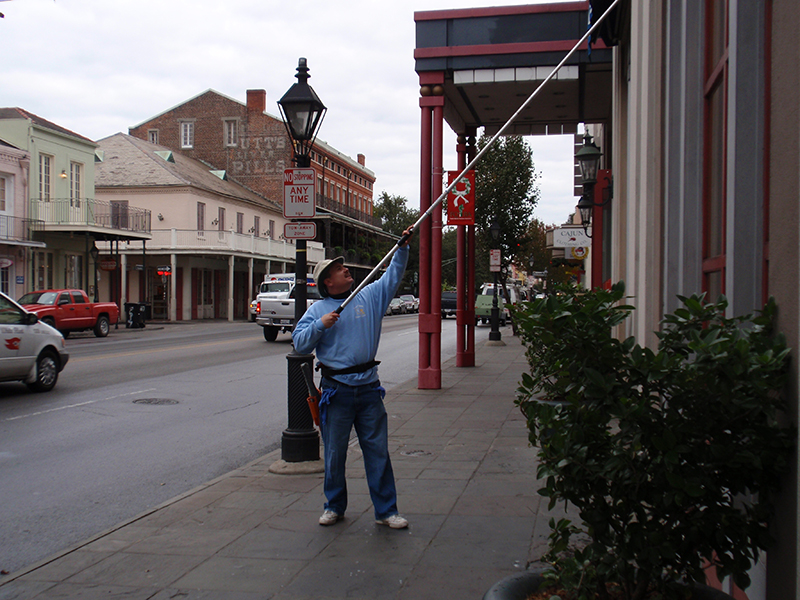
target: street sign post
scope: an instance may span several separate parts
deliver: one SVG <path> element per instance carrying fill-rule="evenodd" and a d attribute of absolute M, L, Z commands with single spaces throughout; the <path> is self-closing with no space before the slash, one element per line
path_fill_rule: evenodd
<path fill-rule="evenodd" d="M 288 223 L 284 224 L 284 238 L 291 239 L 305 239 L 307 240 L 316 238 L 316 223 L 312 222 L 298 222 L 294 223 Z"/>
<path fill-rule="evenodd" d="M 284 170 L 284 200 L 283 213 L 285 218 L 315 218 L 315 200 L 316 176 L 313 168 L 290 168 Z"/>
<path fill-rule="evenodd" d="M 490 272 L 499 272 L 501 269 L 501 249 L 491 249 L 490 252 Z"/>

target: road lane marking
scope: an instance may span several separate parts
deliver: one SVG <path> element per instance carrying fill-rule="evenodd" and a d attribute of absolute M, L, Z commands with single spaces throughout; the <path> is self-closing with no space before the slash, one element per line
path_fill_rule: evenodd
<path fill-rule="evenodd" d="M 41 415 L 67 409 L 80 407 L 104 401 L 132 395 L 136 395 L 147 392 L 155 391 L 156 388 L 148 388 L 150 389 L 145 389 L 100 399 L 73 404 L 35 412 L 4 419 L 7 422 Z"/>
<path fill-rule="evenodd" d="M 241 343 L 242 339 L 234 339 L 234 340 L 210 342 L 206 343 L 178 346 L 174 346 L 129 352 L 99 355 L 101 356 L 89 356 L 81 358 L 70 358 L 70 363 L 91 361 L 101 359 L 109 359 L 113 358 L 135 356 L 145 354 L 150 354 L 154 353 L 198 348 L 235 343 Z"/>

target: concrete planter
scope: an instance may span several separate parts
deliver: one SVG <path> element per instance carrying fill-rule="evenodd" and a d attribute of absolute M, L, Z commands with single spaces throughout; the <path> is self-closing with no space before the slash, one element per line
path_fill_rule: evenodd
<path fill-rule="evenodd" d="M 483 600 L 525 600 L 531 594 L 539 590 L 545 580 L 542 574 L 546 567 L 536 567 L 529 571 L 514 574 L 495 583 L 483 596 Z M 732 600 L 733 596 L 704 585 L 697 585 L 692 587 L 691 600 Z"/>

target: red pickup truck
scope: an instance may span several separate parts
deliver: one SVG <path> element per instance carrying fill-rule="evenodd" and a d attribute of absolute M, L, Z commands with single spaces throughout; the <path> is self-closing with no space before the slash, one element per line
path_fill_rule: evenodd
<path fill-rule="evenodd" d="M 110 329 L 110 323 L 118 322 L 119 312 L 118 306 L 112 302 L 92 303 L 84 291 L 72 289 L 48 290 L 30 292 L 21 297 L 18 302 L 27 310 L 38 315 L 39 320 L 52 326 L 60 331 L 66 339 L 71 331 L 93 330 L 96 337 L 106 337 Z"/>

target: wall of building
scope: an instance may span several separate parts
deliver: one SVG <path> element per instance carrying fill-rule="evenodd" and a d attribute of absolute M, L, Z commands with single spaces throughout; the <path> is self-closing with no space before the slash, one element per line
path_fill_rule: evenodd
<path fill-rule="evenodd" d="M 617 85 L 623 96 L 615 102 L 615 116 L 626 125 L 615 132 L 613 146 L 615 154 L 614 169 L 618 164 L 625 167 L 615 171 L 615 192 L 612 229 L 618 237 L 614 249 L 625 257 L 614 261 L 617 271 L 612 270 L 612 280 L 625 279 L 627 293 L 634 297 L 637 309 L 627 322 L 627 334 L 636 336 L 638 342 L 652 347 L 657 344 L 656 331 L 662 314 L 661 280 L 656 266 L 662 262 L 662 218 L 663 206 L 661 161 L 663 144 L 662 98 L 662 36 L 664 3 L 660 0 L 645 3 L 631 2 L 630 50 L 620 54 L 624 64 L 619 65 Z"/>
<path fill-rule="evenodd" d="M 131 129 L 130 135 L 147 140 L 149 131 L 158 131 L 158 143 L 225 170 L 231 178 L 269 199 L 283 204 L 283 173 L 286 168 L 291 168 L 293 153 L 288 135 L 282 121 L 266 111 L 266 92 L 262 90 L 248 90 L 246 105 L 210 90 Z M 317 193 L 337 201 L 343 207 L 348 207 L 372 216 L 374 175 L 365 165 L 365 156 L 359 155 L 356 161 L 340 153 L 323 141 L 314 145 L 312 165 L 318 176 Z M 183 121 L 193 121 L 195 141 L 192 148 L 181 148 L 180 125 Z M 228 145 L 225 137 L 224 122 L 235 119 L 240 124 L 235 145 Z M 348 215 L 357 218 L 356 214 Z"/>
<path fill-rule="evenodd" d="M 791 383 L 787 390 L 791 404 L 788 418 L 797 426 L 800 397 L 800 369 L 797 362 L 800 349 L 800 84 L 800 75 L 794 65 L 800 64 L 800 47 L 797 43 L 797 32 L 800 27 L 800 5 L 794 0 L 774 0 L 770 3 L 773 11 L 766 30 L 771 33 L 771 74 L 769 82 L 769 169 L 768 173 L 769 199 L 769 293 L 775 297 L 779 307 L 778 325 L 793 350 L 791 369 Z M 768 558 L 767 587 L 767 600 L 800 598 L 800 578 L 798 574 L 800 535 L 798 531 L 800 487 L 797 469 L 800 456 L 796 447 L 793 467 L 777 500 L 776 526 L 772 529 L 777 541 Z"/>
<path fill-rule="evenodd" d="M 0 233 L 0 237 L 14 239 L 14 235 L 23 234 L 22 221 L 26 214 L 29 154 L 25 151 L 0 145 L 0 185 L 3 189 L 4 206 L 0 207 L 0 227 L 5 228 Z M 27 271 L 27 253 L 24 246 L 12 242 L 7 244 L 0 243 L 0 275 L 3 285 L 2 290 L 15 299 L 25 293 L 25 275 Z M 17 283 L 17 277 L 22 277 L 22 283 Z"/>

